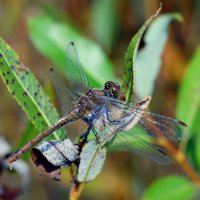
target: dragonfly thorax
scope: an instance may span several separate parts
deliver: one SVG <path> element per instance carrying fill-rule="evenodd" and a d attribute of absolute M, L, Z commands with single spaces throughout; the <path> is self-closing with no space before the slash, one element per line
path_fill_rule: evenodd
<path fill-rule="evenodd" d="M 83 110 L 87 109 L 91 110 L 94 106 L 97 103 L 94 100 L 96 96 L 103 96 L 104 94 L 102 90 L 88 89 L 85 94 L 80 97 L 79 101 L 79 105 L 80 105 L 82 110 L 85 111 Z"/>
<path fill-rule="evenodd" d="M 96 90 L 88 89 L 85 94 L 88 98 L 92 98 L 96 95 L 95 91 Z"/>

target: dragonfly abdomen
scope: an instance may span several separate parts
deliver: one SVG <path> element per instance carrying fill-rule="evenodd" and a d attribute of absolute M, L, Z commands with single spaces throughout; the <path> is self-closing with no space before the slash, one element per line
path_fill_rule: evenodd
<path fill-rule="evenodd" d="M 33 147 L 44 138 L 51 134 L 52 133 L 68 123 L 76 120 L 80 118 L 83 114 L 79 105 L 75 107 L 74 108 L 74 109 L 70 111 L 67 115 L 63 117 L 55 123 L 49 127 L 49 128 L 42 132 L 29 142 L 22 147 L 16 152 L 9 157 L 8 160 L 11 163 L 17 160 L 18 159 L 25 153 Z"/>

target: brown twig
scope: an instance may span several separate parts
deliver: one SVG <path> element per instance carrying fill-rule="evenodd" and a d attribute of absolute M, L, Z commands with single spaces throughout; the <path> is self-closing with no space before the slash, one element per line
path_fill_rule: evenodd
<path fill-rule="evenodd" d="M 194 183 L 196 186 L 200 188 L 200 177 L 194 170 L 188 162 L 186 158 L 184 152 L 179 149 L 175 148 L 175 146 L 164 138 L 162 138 L 158 140 L 158 142 L 163 148 L 167 150 L 168 154 L 173 158 L 182 170 Z"/>
<path fill-rule="evenodd" d="M 72 183 L 69 196 L 69 200 L 78 200 L 82 192 L 84 187 L 84 183 L 78 183 L 75 179 Z"/>
<path fill-rule="evenodd" d="M 186 158 L 185 154 L 181 148 L 179 148 L 180 146 L 178 148 L 165 137 L 159 127 L 154 126 L 154 125 L 147 121 L 145 122 L 147 123 L 149 128 L 153 130 L 152 131 L 155 135 L 157 139 L 156 138 L 156 143 L 165 149 L 168 153 L 176 162 L 185 174 L 200 188 L 200 176 L 196 173 L 192 167 L 188 162 Z M 178 122 L 183 126 L 187 126 L 187 125 L 180 121 Z"/>
<path fill-rule="evenodd" d="M 148 126 L 156 136 L 156 143 L 166 150 L 169 155 L 173 158 L 185 174 L 200 188 L 200 176 L 196 173 L 192 167 L 188 162 L 184 153 L 181 148 L 176 148 L 175 145 L 168 140 L 167 139 L 163 134 L 159 127 L 154 126 L 154 125 L 147 121 L 145 122 L 149 125 Z M 187 125 L 180 121 L 178 122 L 183 126 L 187 126 Z"/>

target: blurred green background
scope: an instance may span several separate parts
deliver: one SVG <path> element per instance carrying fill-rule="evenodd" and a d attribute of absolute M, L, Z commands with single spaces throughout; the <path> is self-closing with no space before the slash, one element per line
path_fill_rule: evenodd
<path fill-rule="evenodd" d="M 18 54 L 21 60 L 35 75 L 41 84 L 48 91 L 49 86 L 48 69 L 52 66 L 62 68 L 63 58 L 63 51 L 68 41 L 75 40 L 78 52 L 82 55 L 81 60 L 89 77 L 91 86 L 101 86 L 107 79 L 122 80 L 123 75 L 124 55 L 131 39 L 147 19 L 151 15 L 158 9 L 160 2 L 155 0 L 126 0 L 122 1 L 118 0 L 81 0 L 70 0 L 50 1 L 39 0 L 32 1 L 0 0 L 0 35 Z M 200 135 L 199 120 L 200 92 L 199 87 L 200 67 L 199 37 L 200 29 L 200 2 L 196 0 L 163 0 L 161 14 L 166 14 L 178 11 L 185 19 L 182 23 L 175 21 L 170 25 L 168 38 L 161 57 L 162 63 L 156 79 L 152 96 L 151 111 L 168 116 L 177 117 L 185 122 L 192 128 L 193 136 L 189 143 L 187 150 L 189 160 L 196 170 L 200 171 Z M 165 176 L 182 174 L 176 165 L 160 166 L 153 162 L 140 157 L 120 152 L 111 153 L 108 156 L 104 167 L 100 175 L 93 181 L 86 186 L 81 199 L 111 200 L 146 199 L 162 199 L 158 196 L 144 195 L 145 190 L 153 183 Z M 0 134 L 14 145 L 19 141 L 27 126 L 28 118 L 7 90 L 0 78 Z M 63 173 L 61 183 L 56 182 L 45 176 L 41 176 L 29 157 L 28 161 L 31 168 L 31 181 L 27 193 L 20 195 L 18 199 L 58 200 L 67 199 L 70 185 L 69 174 L 67 170 Z M 190 182 L 182 180 L 175 182 L 167 182 L 168 187 L 167 192 L 177 190 L 181 191 L 184 197 L 172 195 L 171 199 L 190 199 L 195 193 Z M 158 185 L 154 187 L 162 194 L 166 191 Z M 140 45 L 141 50 L 146 44 L 143 40 Z M 88 52 L 81 48 L 87 44 Z M 155 45 L 155 49 L 160 41 L 159 36 Z M 66 36 L 66 41 L 61 40 Z M 150 192 L 155 193 L 152 188 Z M 104 68 L 99 68 L 102 64 Z M 2 183 L 6 179 L 1 179 Z"/>

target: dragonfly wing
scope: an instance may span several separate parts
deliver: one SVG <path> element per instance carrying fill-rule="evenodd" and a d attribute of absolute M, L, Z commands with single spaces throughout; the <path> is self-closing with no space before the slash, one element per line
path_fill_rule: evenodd
<path fill-rule="evenodd" d="M 167 140 L 175 142 L 178 144 L 183 141 L 187 140 L 190 136 L 190 130 L 188 126 L 182 122 L 178 120 L 171 118 L 148 112 L 144 111 L 142 107 L 146 101 L 139 102 L 135 107 L 127 106 L 122 103 L 115 100 L 113 102 L 111 99 L 110 104 L 113 105 L 108 107 L 112 110 L 108 114 L 111 120 L 109 121 L 104 119 L 99 116 L 98 119 L 104 122 L 104 127 L 99 130 L 98 134 L 98 138 L 103 147 L 103 145 L 111 144 L 111 146 L 117 146 L 119 150 L 125 150 L 140 154 L 154 160 L 160 164 L 167 164 L 170 160 L 165 151 L 160 145 L 159 147 L 158 139 L 163 138 Z M 119 114 L 117 119 L 116 115 L 112 122 L 112 113 L 116 113 L 117 109 L 123 109 Z"/>
<path fill-rule="evenodd" d="M 100 126 L 101 128 L 100 130 L 98 126 L 94 127 L 96 128 L 97 136 L 98 140 L 102 146 L 108 146 L 112 148 L 113 149 L 132 152 L 133 153 L 139 154 L 143 156 L 151 159 L 155 161 L 160 164 L 166 164 L 170 162 L 170 158 L 167 155 L 164 149 L 157 144 L 154 136 L 150 134 L 149 133 L 145 126 L 144 127 L 139 124 L 141 120 L 139 115 L 130 113 L 126 113 L 126 114 L 114 121 L 110 122 L 109 123 L 106 119 L 105 121 L 105 115 L 103 119 L 102 116 L 99 116 L 98 123 L 96 121 L 96 125 L 97 125 L 101 123 L 101 121 L 103 121 L 104 127 Z M 129 128 L 131 123 L 133 125 L 131 128 L 127 129 L 128 126 Z"/>
<path fill-rule="evenodd" d="M 88 82 L 87 77 L 85 73 L 79 60 L 76 48 L 74 43 L 72 42 L 68 44 L 67 51 L 67 55 L 65 70 L 65 76 L 67 77 L 68 85 L 66 85 L 60 76 L 54 70 L 50 70 L 50 77 L 52 81 L 52 83 L 56 91 L 59 101 L 61 105 L 62 111 L 63 116 L 67 113 L 74 103 L 80 96 L 82 94 L 87 90 L 88 86 Z"/>
<path fill-rule="evenodd" d="M 134 153 L 140 154 L 155 161 L 160 164 L 166 164 L 170 162 L 170 158 L 167 155 L 164 149 L 157 143 L 158 139 L 163 138 L 170 141 L 174 141 L 178 144 L 183 141 L 186 141 L 190 136 L 190 129 L 184 123 L 177 120 L 156 114 L 151 113 L 143 111 L 140 115 L 138 111 L 133 113 L 139 118 L 138 123 L 128 130 L 123 132 L 123 129 L 126 129 L 126 124 L 124 127 L 125 121 L 120 128 L 120 125 L 107 125 L 106 132 L 110 135 L 109 138 L 112 138 L 111 146 L 112 146 L 120 150 L 125 150 Z M 126 119 L 133 120 L 133 118 L 127 117 L 126 113 L 122 118 Z M 128 124 L 128 122 L 125 123 Z M 129 114 L 131 117 L 130 113 Z"/>
<path fill-rule="evenodd" d="M 184 123 L 179 120 L 164 116 L 157 114 L 144 111 L 140 117 L 138 124 L 140 124 L 146 131 L 150 135 L 155 138 L 165 138 L 170 141 L 175 141 L 179 143 L 183 141 L 185 141 L 189 139 L 191 135 L 191 131 L 189 127 Z"/>
<path fill-rule="evenodd" d="M 191 131 L 189 127 L 183 122 L 179 120 L 168 117 L 153 113 L 145 111 L 145 108 L 141 108 L 141 103 L 145 102 L 145 99 L 134 106 L 132 105 L 128 105 L 125 103 L 119 100 L 108 97 L 98 97 L 98 100 L 109 107 L 113 116 L 109 117 L 115 119 L 115 121 L 119 120 L 120 122 L 123 119 L 127 118 L 128 115 L 137 116 L 138 116 L 139 120 L 138 119 L 138 124 L 144 128 L 152 137 L 157 138 L 163 138 L 163 137 L 171 141 L 176 141 L 178 142 L 188 140 L 191 135 Z M 129 120 L 133 120 L 133 118 L 129 118 Z"/>
<path fill-rule="evenodd" d="M 84 93 L 87 90 L 88 86 L 88 80 L 86 75 L 84 71 L 80 61 L 78 55 L 75 45 L 72 41 L 68 44 L 67 51 L 67 57 L 65 69 L 65 74 L 68 80 L 69 88 L 80 95 Z"/>
<path fill-rule="evenodd" d="M 62 79 L 55 70 L 51 69 L 49 73 L 50 78 L 53 86 L 56 92 L 62 110 L 62 114 L 64 117 L 69 110 L 70 110 L 73 105 L 75 100 L 77 100 L 78 96 L 69 89 L 66 85 Z"/>
<path fill-rule="evenodd" d="M 155 144 L 153 138 L 148 135 L 148 134 L 144 132 L 146 131 L 137 125 L 132 130 L 119 132 L 108 145 L 111 149 L 115 150 L 128 151 L 142 156 L 157 162 L 157 163 L 162 165 L 169 164 L 171 160 L 163 148 Z"/>

